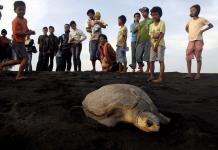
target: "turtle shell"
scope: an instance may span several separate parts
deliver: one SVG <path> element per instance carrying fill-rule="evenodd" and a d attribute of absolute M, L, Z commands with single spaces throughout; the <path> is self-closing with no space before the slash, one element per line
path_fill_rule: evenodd
<path fill-rule="evenodd" d="M 93 115 L 96 117 L 104 117 L 111 113 L 113 110 L 122 109 L 122 110 L 129 109 L 134 109 L 139 103 L 144 106 L 136 107 L 140 109 L 145 109 L 149 111 L 156 109 L 156 108 L 151 100 L 147 94 L 141 89 L 135 86 L 126 84 L 110 84 L 112 85 L 108 85 L 104 86 L 97 90 L 88 94 L 82 104 L 85 112 L 88 112 L 89 115 Z"/>

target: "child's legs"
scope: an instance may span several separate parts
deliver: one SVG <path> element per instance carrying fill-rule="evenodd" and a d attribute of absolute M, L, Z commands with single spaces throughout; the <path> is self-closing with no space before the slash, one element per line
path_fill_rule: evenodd
<path fill-rule="evenodd" d="M 150 63 L 151 61 L 150 66 L 150 72 L 152 76 L 153 76 L 155 68 L 155 61 L 157 60 L 157 56 L 158 56 L 156 52 L 154 51 L 152 47 L 150 49 L 150 58 L 149 56 L 150 60 Z"/>
<path fill-rule="evenodd" d="M 131 65 L 132 69 L 135 69 L 136 67 L 136 42 L 131 42 L 131 46 L 132 56 L 132 64 Z"/>
<path fill-rule="evenodd" d="M 164 75 L 165 65 L 164 61 L 165 51 L 165 47 L 163 46 L 159 46 L 158 49 L 158 57 L 157 55 L 158 59 L 158 60 L 160 64 L 160 73 L 159 78 L 162 79 L 163 79 Z"/>
<path fill-rule="evenodd" d="M 0 66 L 1 67 L 3 68 L 4 67 L 15 65 L 22 63 L 21 62 L 20 58 L 19 60 L 10 60 L 2 63 Z"/>
<path fill-rule="evenodd" d="M 186 58 L 187 64 L 188 74 L 191 75 L 191 66 L 192 62 L 191 62 L 194 57 L 195 42 L 196 41 L 189 41 L 186 51 Z"/>
<path fill-rule="evenodd" d="M 153 66 L 155 66 L 155 62 L 153 61 L 151 62 L 150 63 L 150 74 L 153 78 L 154 72 L 155 67 Z"/>
<path fill-rule="evenodd" d="M 139 43 L 137 46 L 136 51 L 136 59 L 140 69 L 141 68 L 143 67 L 143 57 L 145 44 L 142 42 L 143 43 Z"/>
<path fill-rule="evenodd" d="M 160 62 L 160 73 L 159 78 L 162 79 L 164 78 L 164 73 L 165 67 L 165 63 L 160 61 L 159 64 Z"/>
<path fill-rule="evenodd" d="M 17 75 L 17 77 L 19 77 L 23 76 L 24 69 L 27 67 L 28 63 L 28 58 L 23 58 L 21 61 L 19 69 Z"/>
<path fill-rule="evenodd" d="M 204 45 L 203 41 L 196 41 L 195 44 L 195 55 L 197 62 L 197 74 L 200 74 L 202 63 L 202 57 L 203 45 Z"/>
<path fill-rule="evenodd" d="M 148 41 L 145 43 L 144 50 L 143 60 L 147 62 L 147 67 L 146 72 L 149 73 L 150 69 L 150 57 L 151 45 L 150 41 Z"/>

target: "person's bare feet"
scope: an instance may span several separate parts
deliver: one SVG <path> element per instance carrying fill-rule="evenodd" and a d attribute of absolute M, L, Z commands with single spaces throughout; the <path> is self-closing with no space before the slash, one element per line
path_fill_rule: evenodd
<path fill-rule="evenodd" d="M 148 69 L 144 72 L 147 74 L 149 74 L 150 73 Z"/>
<path fill-rule="evenodd" d="M 200 79 L 200 74 L 196 74 L 195 78 L 193 79 L 198 80 Z"/>
<path fill-rule="evenodd" d="M 23 76 L 20 76 L 16 77 L 17 82 L 18 81 L 20 80 L 24 80 L 29 79 L 27 77 Z"/>
<path fill-rule="evenodd" d="M 143 69 L 140 69 L 136 72 L 143 73 Z"/>
<path fill-rule="evenodd" d="M 158 80 L 154 80 L 151 82 L 158 84 L 162 83 L 163 81 L 163 79 L 161 78 L 156 79 Z"/>
<path fill-rule="evenodd" d="M 183 77 L 184 79 L 188 79 L 192 78 L 192 75 L 190 74 L 188 74 Z"/>

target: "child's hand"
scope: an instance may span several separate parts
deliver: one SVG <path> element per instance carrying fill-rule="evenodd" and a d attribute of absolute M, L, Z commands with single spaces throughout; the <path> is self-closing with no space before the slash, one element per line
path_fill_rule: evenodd
<path fill-rule="evenodd" d="M 203 32 L 205 31 L 201 30 L 199 34 L 202 35 L 203 35 Z"/>
<path fill-rule="evenodd" d="M 31 35 L 35 35 L 36 34 L 35 31 L 29 30 L 31 31 Z"/>
<path fill-rule="evenodd" d="M 158 44 L 155 44 L 153 49 L 155 53 L 156 52 L 157 54 L 158 48 Z"/>

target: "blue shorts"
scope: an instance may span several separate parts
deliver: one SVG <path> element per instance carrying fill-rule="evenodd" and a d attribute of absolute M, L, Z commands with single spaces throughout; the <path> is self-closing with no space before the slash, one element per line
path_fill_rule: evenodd
<path fill-rule="evenodd" d="M 16 59 L 24 59 L 24 58 L 28 59 L 28 54 L 26 50 L 25 45 L 24 43 L 19 43 L 13 42 L 13 44 L 12 48 L 15 54 Z"/>
<path fill-rule="evenodd" d="M 123 48 L 119 48 L 119 46 L 116 51 L 117 55 L 117 59 L 118 63 L 127 63 L 126 52 Z"/>

